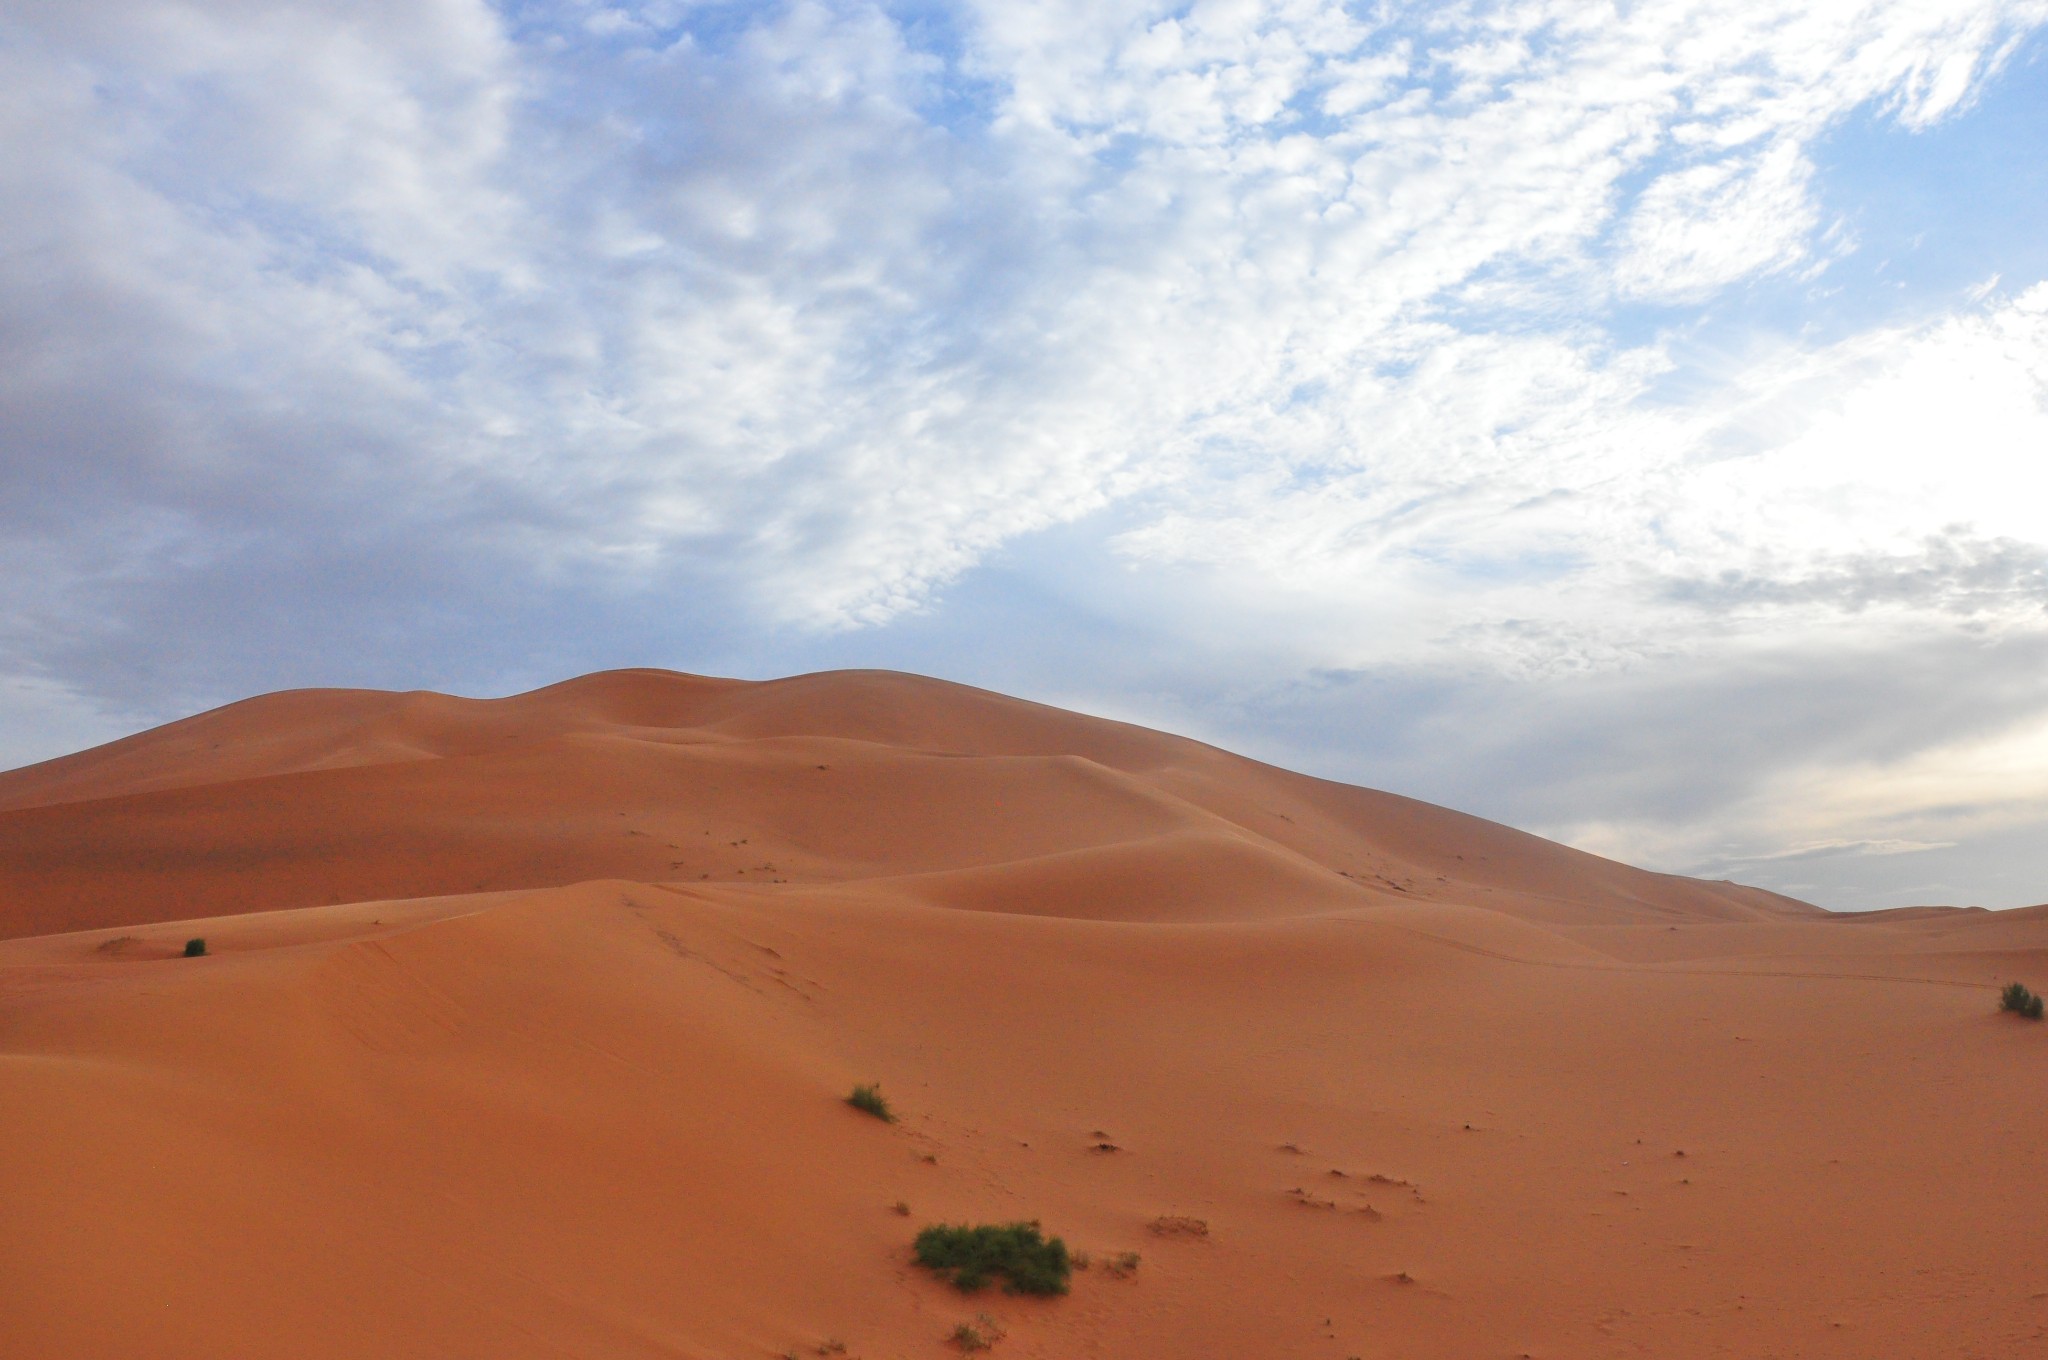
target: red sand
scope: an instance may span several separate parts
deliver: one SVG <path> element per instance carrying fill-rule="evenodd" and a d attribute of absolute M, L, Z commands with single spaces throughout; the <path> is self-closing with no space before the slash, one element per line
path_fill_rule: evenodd
<path fill-rule="evenodd" d="M 2048 1349 L 2048 1266 L 2036 1238 L 2048 1141 L 2037 1111 L 2048 1029 L 1994 1013 L 1998 983 L 2048 983 L 2048 910 L 1833 916 L 1758 890 L 1647 874 L 1426 804 L 1296 776 L 1180 739 L 908 676 L 845 672 L 756 685 L 643 671 L 603 674 L 504 701 L 320 691 L 258 698 L 0 781 L 0 944 L 1 1354 L 10 1357 L 649 1357 L 944 1356 L 952 1327 L 985 1311 L 1008 1328 L 995 1357 L 2004 1356 Z M 908 1240 L 926 1222 L 1036 1218 L 1097 1260 L 1063 1300 L 961 1295 L 908 1264 Z M 875 1079 L 905 1117 L 885 1126 L 839 1099 Z M 1201 1219 L 1208 1233 L 1152 1230 L 1161 1217 Z M 1143 1258 L 1127 1279 L 1099 1264 L 1125 1250 Z"/>

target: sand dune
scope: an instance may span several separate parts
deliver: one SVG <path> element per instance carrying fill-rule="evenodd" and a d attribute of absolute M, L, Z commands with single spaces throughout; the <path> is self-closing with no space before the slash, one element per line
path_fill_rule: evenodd
<path fill-rule="evenodd" d="M 946 1356 L 953 1327 L 985 1311 L 1007 1330 L 996 1357 L 1955 1356 L 2028 1353 L 2048 1339 L 2048 1307 L 2030 1237 L 2048 1139 L 2027 1102 L 2048 1058 L 2048 1029 L 1994 1013 L 1999 982 L 2048 983 L 2048 912 L 1834 915 L 1756 890 L 1649 874 L 1422 803 L 1292 775 L 1193 742 L 914 677 L 852 672 L 752 685 L 643 671 L 599 675 L 500 701 L 329 691 L 266 696 L 0 780 L 0 1198 L 7 1206 L 0 1353 L 12 1357 L 625 1357 Z M 1096 1258 L 1065 1299 L 965 1298 L 909 1264 L 908 1240 L 926 1222 L 1035 1218 Z M 904 1117 L 884 1125 L 839 1098 L 876 1079 Z"/>
<path fill-rule="evenodd" d="M 1482 899 L 1500 911 L 1557 922 L 1776 918 L 1815 909 L 1756 890 L 1650 874 L 1424 803 L 1292 774 L 1187 740 L 912 676 L 857 671 L 751 685 L 632 670 L 603 674 L 498 701 L 315 690 L 254 699 L 75 756 L 0 775 L 0 932 L 30 934 L 374 898 L 564 885 L 597 877 L 805 883 L 980 867 L 1200 830 L 1338 876 L 1365 898 Z M 1253 916 L 1293 910 L 1279 887 L 1241 899 Z"/>

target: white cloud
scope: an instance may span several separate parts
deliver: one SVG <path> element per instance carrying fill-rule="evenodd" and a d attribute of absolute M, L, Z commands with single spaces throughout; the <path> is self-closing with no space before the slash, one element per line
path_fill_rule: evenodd
<path fill-rule="evenodd" d="M 1773 545 L 1809 544 L 1817 554 L 1902 547 L 1959 522 L 1984 535 L 2048 543 L 2048 284 L 2039 284 L 2018 296 L 1919 327 L 1878 331 L 1820 352 L 1770 354 L 1743 382 L 1723 437 L 1751 444 L 1744 456 L 1725 459 L 1689 478 L 1689 495 L 1706 517 L 1762 520 L 1754 536 Z"/>
<path fill-rule="evenodd" d="M 1758 156 L 1702 163 L 1660 175 L 1642 194 L 1625 227 L 1625 246 L 1614 266 L 1615 286 L 1626 296 L 1672 301 L 1698 300 L 1737 280 L 1792 266 L 1804 257 L 1818 217 L 1806 189 L 1810 170 L 1795 144 L 1777 143 Z"/>
<path fill-rule="evenodd" d="M 1658 6 L 1623 14 L 1542 4 L 1428 8 L 1367 18 L 1325 1 L 968 6 L 954 17 L 961 51 L 944 58 L 874 6 L 799 0 L 698 37 L 678 6 L 529 8 L 513 28 L 481 3 L 278 5 L 127 0 L 115 22 L 39 5 L 17 17 L 9 165 L 19 201 L 46 205 L 12 233 L 57 243 L 40 276 L 96 284 L 178 398 L 211 382 L 285 390 L 302 440 L 340 414 L 460 477 L 566 505 L 581 532 L 535 549 L 635 564 L 700 550 L 746 576 L 775 615 L 816 624 L 878 620 L 909 607 L 1003 542 L 1143 488 L 1228 480 L 1238 496 L 1328 476 L 1405 500 L 1398 464 L 1428 461 L 1425 483 L 1466 487 L 1504 463 L 1554 465 L 1520 479 L 1546 493 L 1609 475 L 1614 430 L 1577 429 L 1659 359 L 1614 350 L 1596 329 L 1604 290 L 1687 299 L 1805 260 L 1815 226 L 1805 149 L 1837 116 L 1873 99 L 1922 124 L 1965 101 L 2039 3 Z M 1563 305 L 1584 315 L 1533 341 L 1468 313 Z M 1465 433 L 1415 454 L 1391 436 L 1445 415 Z M 1355 541 L 1375 523 L 1370 510 L 1329 531 Z M 322 396 L 337 373 L 368 399 Z M 184 435 L 225 458 L 220 430 Z M 109 384 L 94 399 L 140 406 Z"/>
<path fill-rule="evenodd" d="M 1512 670 L 1577 669 L 1751 636 L 1763 640 L 1837 628 L 1849 635 L 1882 626 L 1866 616 L 1966 616 L 1978 625 L 2041 629 L 2048 616 L 2048 284 L 1988 307 L 1807 352 L 1772 346 L 1681 405 L 1649 399 L 1660 361 L 1651 350 L 1596 357 L 1560 339 L 1441 336 L 1399 384 L 1354 388 L 1342 424 L 1317 434 L 1321 442 L 1371 441 L 1357 465 L 1286 483 L 1240 477 L 1184 495 L 1180 509 L 1124 536 L 1132 554 L 1254 573 L 1305 613 L 1354 621 L 1331 631 L 1327 664 L 1486 657 Z"/>

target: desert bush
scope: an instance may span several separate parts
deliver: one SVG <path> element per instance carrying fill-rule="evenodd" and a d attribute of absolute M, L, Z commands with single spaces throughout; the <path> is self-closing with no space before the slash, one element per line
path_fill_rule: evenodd
<path fill-rule="evenodd" d="M 186 942 L 183 953 L 184 957 L 200 957 L 207 954 L 207 945 L 204 938 L 192 938 Z"/>
<path fill-rule="evenodd" d="M 948 1339 L 963 1352 L 972 1353 L 990 1349 L 1007 1335 L 1006 1330 L 999 1321 L 984 1312 L 977 1315 L 973 1323 L 961 1323 L 954 1328 Z"/>
<path fill-rule="evenodd" d="M 1066 1246 L 1060 1238 L 1045 1239 L 1036 1221 L 995 1225 L 935 1225 L 921 1231 L 913 1244 L 917 1263 L 947 1278 L 962 1292 L 972 1292 L 986 1286 L 996 1274 L 1006 1277 L 1006 1290 L 1015 1293 L 1051 1295 L 1067 1293 L 1071 1266 Z"/>
<path fill-rule="evenodd" d="M 2002 992 L 2000 1006 L 2002 1011 L 2014 1013 L 2033 1020 L 2042 1020 L 2044 1011 L 2043 997 L 2033 993 L 2020 982 L 2011 982 Z"/>
<path fill-rule="evenodd" d="M 854 1087 L 846 1102 L 853 1107 L 887 1122 L 894 1122 L 895 1116 L 888 1103 L 879 1090 L 878 1084 L 862 1084 Z"/>

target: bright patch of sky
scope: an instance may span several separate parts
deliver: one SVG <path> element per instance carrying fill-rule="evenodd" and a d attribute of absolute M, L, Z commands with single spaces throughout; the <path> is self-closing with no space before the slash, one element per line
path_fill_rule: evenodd
<path fill-rule="evenodd" d="M 1436 799 L 1660 868 L 1748 878 L 1838 906 L 2048 900 L 2048 685 L 2048 159 L 2048 0 L 1371 4 L 1308 0 L 686 3 L 185 0 L 17 1 L 0 14 L 0 565 L 20 587 L 0 602 L 0 761 L 34 759 L 197 706 L 287 684 L 433 685 L 474 694 L 620 663 L 762 675 L 827 664 L 899 665 L 1173 727 L 1290 764 Z"/>

